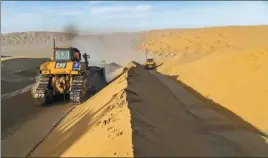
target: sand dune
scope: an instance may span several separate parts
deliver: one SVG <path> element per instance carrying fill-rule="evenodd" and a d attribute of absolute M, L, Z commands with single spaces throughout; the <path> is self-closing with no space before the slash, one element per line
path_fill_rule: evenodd
<path fill-rule="evenodd" d="M 268 96 L 267 89 L 268 86 L 266 82 L 267 78 L 267 59 L 268 41 L 264 39 L 268 36 L 268 26 L 232 26 L 228 27 L 216 27 L 199 29 L 173 30 L 159 30 L 148 32 L 141 48 L 146 49 L 157 55 L 163 56 L 167 55 L 172 57 L 172 59 L 167 60 L 159 70 L 162 73 L 173 77 L 174 79 L 182 81 L 187 85 L 202 95 L 216 102 L 237 114 L 250 123 L 266 132 L 268 131 L 268 123 L 267 106 L 266 96 Z"/>
<path fill-rule="evenodd" d="M 152 53 L 165 59 L 167 58 L 171 58 L 175 56 L 179 58 L 184 58 L 184 60 L 176 64 L 191 62 L 207 56 L 211 54 L 221 53 L 220 54 L 231 52 L 236 53 L 248 51 L 253 51 L 265 49 L 267 46 L 268 26 L 264 25 L 265 26 L 239 26 L 217 27 L 206 28 L 192 29 L 183 29 L 161 30 L 157 30 L 144 33 L 144 40 L 140 48 L 142 50 L 147 50 Z"/>

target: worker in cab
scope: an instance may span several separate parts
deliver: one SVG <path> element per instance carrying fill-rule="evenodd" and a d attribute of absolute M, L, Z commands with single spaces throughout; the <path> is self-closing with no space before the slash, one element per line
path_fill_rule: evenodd
<path fill-rule="evenodd" d="M 74 51 L 74 57 L 75 61 L 80 61 L 80 56 L 81 56 L 79 51 Z"/>

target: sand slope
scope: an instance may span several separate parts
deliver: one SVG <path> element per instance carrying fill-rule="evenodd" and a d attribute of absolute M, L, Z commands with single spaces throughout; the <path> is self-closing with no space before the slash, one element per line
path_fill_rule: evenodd
<path fill-rule="evenodd" d="M 32 157 L 41 156 L 51 156 L 56 157 L 60 156 L 64 157 L 77 156 L 81 157 L 86 156 L 133 156 L 131 138 L 130 113 L 129 109 L 127 108 L 126 95 L 124 89 L 128 85 L 125 79 L 126 73 L 107 87 L 102 90 L 88 101 L 74 109 L 54 130 L 47 138 L 31 155 Z"/>
<path fill-rule="evenodd" d="M 208 98 L 232 111 L 259 128 L 268 133 L 268 126 L 267 103 L 266 99 L 268 95 L 267 90 L 267 56 L 268 42 L 266 39 L 268 35 L 268 25 L 263 26 L 239 26 L 217 27 L 197 29 L 189 29 L 157 30 L 144 33 L 144 40 L 141 49 L 146 50 L 164 58 L 167 57 L 163 65 L 159 70 L 161 73 L 174 76 L 173 79 L 177 79 L 182 81 L 188 86 L 193 88 L 196 93 L 200 93 L 204 97 Z"/>
<path fill-rule="evenodd" d="M 174 64 L 175 60 L 170 63 L 166 63 L 158 70 L 162 73 L 172 76 L 178 76 L 174 78 L 182 81 L 187 85 L 191 87 L 202 95 L 212 100 L 229 109 L 240 116 L 247 121 L 264 131 L 268 131 L 268 117 L 267 113 L 268 109 L 267 105 L 268 87 L 267 81 L 268 79 L 268 69 L 267 65 L 268 59 L 268 54 L 267 49 L 253 52 L 237 53 L 239 54 L 234 53 L 214 55 L 191 63 L 178 66 Z"/>
<path fill-rule="evenodd" d="M 59 156 L 63 157 L 78 156 L 164 156 L 252 156 L 256 155 L 261 156 L 268 155 L 268 146 L 264 137 L 245 130 L 233 127 L 229 130 L 217 129 L 218 132 L 213 134 L 213 130 L 204 126 L 202 122 L 207 120 L 202 120 L 192 114 L 182 101 L 180 101 L 164 83 L 169 82 L 165 76 L 163 81 L 162 81 L 148 71 L 144 70 L 138 63 L 129 63 L 128 70 L 124 74 L 93 97 L 83 104 L 75 108 L 68 116 L 64 118 L 52 132 L 36 149 L 31 155 L 32 157 L 41 156 Z M 244 146 L 245 142 L 251 142 L 252 144 Z M 215 115 L 211 115 L 210 119 L 214 119 Z M 253 147 L 258 147 L 258 150 L 253 150 Z M 243 136 L 238 137 L 242 132 Z"/>

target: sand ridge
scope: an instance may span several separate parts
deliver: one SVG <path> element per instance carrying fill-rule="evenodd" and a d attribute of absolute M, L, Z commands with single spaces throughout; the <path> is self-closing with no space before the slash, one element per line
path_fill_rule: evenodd
<path fill-rule="evenodd" d="M 133 62 L 125 66 L 125 73 L 106 87 L 96 95 L 83 104 L 77 107 L 68 115 L 38 147 L 31 155 L 31 157 L 42 156 L 58 156 L 62 157 L 77 156 L 120 156 L 136 156 L 235 156 L 267 155 L 268 144 L 265 144 L 265 138 L 250 132 L 245 131 L 244 134 L 250 136 L 251 142 L 255 145 L 259 146 L 258 152 L 254 152 L 249 146 L 241 147 L 242 143 L 250 140 L 245 137 L 241 139 L 230 139 L 233 133 L 226 133 L 225 130 L 219 130 L 223 136 L 213 134 L 203 127 L 196 118 L 189 114 L 183 103 L 175 97 L 169 89 L 155 76 L 142 68 L 140 64 Z M 237 129 L 238 133 L 242 129 Z"/>

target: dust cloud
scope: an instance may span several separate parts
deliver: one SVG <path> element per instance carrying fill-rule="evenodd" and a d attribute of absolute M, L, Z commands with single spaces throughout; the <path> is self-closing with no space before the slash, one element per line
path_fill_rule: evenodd
<path fill-rule="evenodd" d="M 144 54 L 136 51 L 136 47 L 140 40 L 138 35 L 128 35 L 121 33 L 119 34 L 113 35 L 115 34 L 103 35 L 89 35 L 77 36 L 73 39 L 72 44 L 74 46 L 80 49 L 80 51 L 84 53 L 84 52 L 88 53 L 91 56 L 89 61 L 95 64 L 99 63 L 101 60 L 105 60 L 108 63 L 114 62 L 121 65 L 125 65 L 131 61 L 133 60 L 139 62 L 144 62 L 145 58 Z"/>
<path fill-rule="evenodd" d="M 63 31 L 70 34 L 69 40 L 71 41 L 71 45 L 78 48 L 82 53 L 86 53 L 90 55 L 89 61 L 90 65 L 99 66 L 100 62 L 104 60 L 108 63 L 112 63 L 112 62 L 116 63 L 120 65 L 125 65 L 133 60 L 139 62 L 143 63 L 145 59 L 145 53 L 137 52 L 137 48 L 140 44 L 142 39 L 139 34 L 135 33 L 123 33 L 101 34 L 96 35 L 96 34 L 81 35 L 79 32 L 82 32 L 77 25 L 71 23 L 63 27 Z"/>
<path fill-rule="evenodd" d="M 73 46 L 78 48 L 82 54 L 86 53 L 90 55 L 89 62 L 89 66 L 102 66 L 101 61 L 105 61 L 106 62 L 105 66 L 105 70 L 106 78 L 108 82 L 110 81 L 122 73 L 123 69 L 121 67 L 127 64 L 132 61 L 136 61 L 140 63 L 143 63 L 145 59 L 145 55 L 143 53 L 137 52 L 135 46 L 135 42 L 139 42 L 139 38 L 134 35 L 130 37 L 125 34 L 117 34 L 116 36 L 112 34 L 108 35 L 89 35 L 77 36 L 73 39 L 72 44 Z"/>
<path fill-rule="evenodd" d="M 132 61 L 137 61 L 135 62 L 143 63 L 146 57 L 144 52 L 137 52 L 137 48 L 141 42 L 141 38 L 139 34 L 135 33 L 123 33 L 101 34 L 97 34 L 79 35 L 80 29 L 74 24 L 69 24 L 64 27 L 64 32 L 69 33 L 76 36 L 70 37 L 71 45 L 79 49 L 82 54 L 86 53 L 90 55 L 89 62 L 89 66 L 97 66 L 102 67 L 101 60 L 106 62 L 105 66 L 106 78 L 109 81 L 116 77 L 123 71 L 120 68 Z M 84 59 L 81 60 L 84 61 Z"/>
<path fill-rule="evenodd" d="M 79 30 L 77 26 L 74 24 L 69 24 L 65 26 L 64 25 L 63 32 L 67 33 L 67 40 L 71 40 L 69 41 L 73 40 L 74 37 L 78 35 Z"/>

